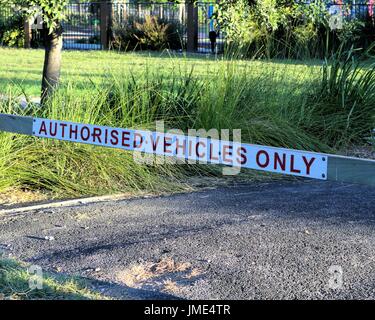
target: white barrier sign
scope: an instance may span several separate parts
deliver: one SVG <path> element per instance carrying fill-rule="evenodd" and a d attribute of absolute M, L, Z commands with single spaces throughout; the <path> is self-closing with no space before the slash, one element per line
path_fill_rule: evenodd
<path fill-rule="evenodd" d="M 219 164 L 298 176 L 324 180 L 327 180 L 327 155 L 290 149 L 270 147 L 197 137 L 166 133 L 108 127 L 45 119 L 33 118 L 33 135 L 42 138 L 49 138 L 73 142 L 89 144 L 159 155 L 175 157 L 180 159 L 195 160 L 199 163 L 206 163 Z"/>

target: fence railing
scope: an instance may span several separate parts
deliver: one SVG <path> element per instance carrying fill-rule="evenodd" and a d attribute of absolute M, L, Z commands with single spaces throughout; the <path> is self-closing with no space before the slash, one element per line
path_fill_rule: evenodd
<path fill-rule="evenodd" d="M 101 31 L 100 24 L 101 19 L 100 12 L 100 3 L 77 3 L 68 5 L 66 9 L 66 18 L 62 24 L 64 32 L 63 35 L 63 44 L 65 49 L 101 49 L 102 47 L 100 40 L 100 35 Z"/>
<path fill-rule="evenodd" d="M 161 24 L 172 24 L 179 30 L 179 34 L 181 38 L 182 47 L 189 51 L 200 52 L 223 51 L 223 35 L 219 34 L 213 38 L 212 34 L 215 30 L 215 23 L 213 17 L 215 3 L 204 2 L 192 3 L 174 3 L 170 2 L 162 3 L 154 3 L 150 2 L 144 3 L 114 2 L 90 2 L 86 3 L 71 3 L 66 7 L 65 14 L 66 19 L 62 22 L 63 30 L 63 45 L 64 49 L 97 50 L 108 48 L 111 39 L 113 26 L 115 23 L 122 25 L 138 22 L 139 23 L 143 22 L 147 16 L 155 16 Z M 37 47 L 43 45 L 43 35 L 41 30 L 33 28 L 29 25 L 25 27 L 25 47 Z M 7 25 L 11 19 L 16 18 L 17 12 L 10 9 L 4 9 L 0 8 L 0 33 L 2 29 L 2 24 Z M 211 43 L 215 43 L 214 47 Z"/>

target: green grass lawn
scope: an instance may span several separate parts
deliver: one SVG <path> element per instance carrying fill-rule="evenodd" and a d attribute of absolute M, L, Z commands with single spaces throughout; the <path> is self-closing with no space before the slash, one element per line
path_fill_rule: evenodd
<path fill-rule="evenodd" d="M 0 257 L 0 300 L 8 299 L 11 300 L 54 300 L 58 299 L 69 300 L 88 300 L 109 299 L 99 293 L 91 290 L 89 281 L 82 278 L 65 276 L 48 272 L 44 272 L 38 277 L 35 276 L 35 269 L 27 270 L 31 265 L 13 260 Z M 35 286 L 30 288 L 30 282 Z M 36 285 L 37 280 L 41 287 Z"/>
<path fill-rule="evenodd" d="M 156 73 L 168 76 L 173 72 L 189 72 L 194 67 L 194 76 L 209 77 L 226 67 L 226 62 L 219 58 L 218 60 L 212 57 L 199 54 L 186 56 L 163 53 L 122 53 L 99 51 L 63 51 L 63 59 L 62 74 L 61 79 L 63 84 L 71 84 L 77 92 L 83 90 L 93 83 L 98 85 L 110 80 L 110 76 L 121 76 L 131 73 L 137 76 L 148 68 Z M 6 92 L 9 87 L 20 87 L 28 96 L 38 96 L 40 92 L 41 73 L 43 68 L 44 50 L 29 50 L 5 48 L 0 48 L 0 92 Z M 302 62 L 298 61 L 276 61 L 272 62 L 256 61 L 238 61 L 236 67 L 240 70 L 247 70 L 252 77 L 272 70 L 275 78 L 281 81 L 301 84 L 319 75 L 319 69 L 321 62 L 315 61 Z"/>

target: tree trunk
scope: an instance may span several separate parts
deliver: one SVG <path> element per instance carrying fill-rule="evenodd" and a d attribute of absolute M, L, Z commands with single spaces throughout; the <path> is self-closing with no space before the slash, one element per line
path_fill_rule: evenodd
<path fill-rule="evenodd" d="M 60 77 L 61 63 L 62 39 L 62 29 L 60 26 L 50 33 L 45 29 L 45 55 L 43 73 L 41 95 L 41 102 L 43 105 L 46 100 L 53 92 L 58 85 Z"/>

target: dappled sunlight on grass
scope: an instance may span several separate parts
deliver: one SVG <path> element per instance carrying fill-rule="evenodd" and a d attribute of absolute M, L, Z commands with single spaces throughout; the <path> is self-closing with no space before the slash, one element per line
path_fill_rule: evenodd
<path fill-rule="evenodd" d="M 40 299 L 44 300 L 67 299 L 71 300 L 106 299 L 106 297 L 98 293 L 88 289 L 88 281 L 81 278 L 76 278 L 49 273 L 45 272 L 41 274 L 41 278 L 36 278 L 33 270 L 28 271 L 29 265 L 14 260 L 6 259 L 0 257 L 0 294 L 3 299 L 19 300 Z M 40 282 L 41 288 L 30 288 L 30 279 L 32 283 Z"/>
<path fill-rule="evenodd" d="M 77 93 L 90 83 L 101 84 L 109 74 L 121 76 L 130 72 L 136 76 L 144 71 L 147 67 L 166 76 L 173 70 L 178 69 L 188 71 L 194 66 L 194 76 L 209 76 L 225 66 L 226 62 L 220 57 L 216 58 L 199 54 L 185 56 L 181 54 L 144 52 L 140 53 L 119 53 L 112 51 L 90 51 L 86 52 L 78 51 L 63 51 L 63 62 L 61 79 L 63 84 L 73 83 Z M 0 92 L 6 92 L 9 86 L 16 86 L 30 96 L 38 96 L 40 92 L 40 85 L 44 54 L 44 50 L 31 50 L 4 48 L 0 48 Z M 294 81 L 301 81 L 310 79 L 315 74 L 319 73 L 320 61 L 315 61 L 262 61 L 237 61 L 236 66 L 239 70 L 247 69 L 252 77 L 269 69 L 273 69 L 274 73 Z"/>

